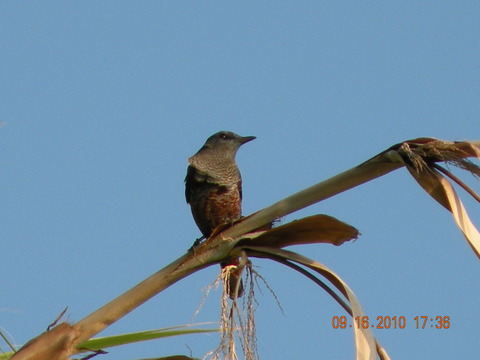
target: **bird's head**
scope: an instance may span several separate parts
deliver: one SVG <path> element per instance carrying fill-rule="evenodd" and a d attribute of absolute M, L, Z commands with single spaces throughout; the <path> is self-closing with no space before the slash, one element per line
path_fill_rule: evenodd
<path fill-rule="evenodd" d="M 232 132 L 226 131 L 221 131 L 214 134 L 208 138 L 202 149 L 206 148 L 209 149 L 227 154 L 235 155 L 240 146 L 256 138 L 255 136 L 247 136 L 243 137 L 236 134 Z"/>

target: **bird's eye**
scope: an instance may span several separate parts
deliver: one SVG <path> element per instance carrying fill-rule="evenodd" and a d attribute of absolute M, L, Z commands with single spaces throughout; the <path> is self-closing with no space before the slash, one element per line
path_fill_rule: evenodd
<path fill-rule="evenodd" d="M 228 137 L 226 133 L 221 133 L 220 136 L 221 139 L 227 139 L 227 137 Z"/>

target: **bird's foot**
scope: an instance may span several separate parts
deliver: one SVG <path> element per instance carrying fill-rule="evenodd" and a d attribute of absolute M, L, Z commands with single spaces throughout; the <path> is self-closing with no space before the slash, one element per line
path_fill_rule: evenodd
<path fill-rule="evenodd" d="M 194 251 L 194 248 L 198 246 L 205 238 L 204 236 L 201 237 L 196 239 L 193 244 L 188 250 L 188 252 L 190 252 Z"/>

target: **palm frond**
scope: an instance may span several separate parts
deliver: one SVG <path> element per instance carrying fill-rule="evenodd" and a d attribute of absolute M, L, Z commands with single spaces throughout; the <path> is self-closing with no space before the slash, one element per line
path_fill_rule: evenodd
<path fill-rule="evenodd" d="M 350 305 L 342 305 L 353 318 L 357 317 L 362 318 L 365 314 L 355 294 L 345 282 L 334 272 L 323 264 L 291 251 L 275 248 L 253 246 L 245 250 L 250 257 L 268 258 L 283 264 L 287 264 L 298 263 L 321 275 L 331 282 L 335 287 L 345 298 Z M 386 352 L 378 343 L 369 327 L 353 326 L 356 348 L 356 356 L 357 360 L 376 360 L 377 348 L 379 349 L 378 355 L 385 360 L 389 359 Z M 313 280 L 323 288 L 325 284 L 313 275 L 308 277 Z M 295 266 L 290 266 L 297 270 L 299 269 Z M 336 297 L 341 298 L 337 293 Z M 334 291 L 330 289 L 329 293 Z"/>

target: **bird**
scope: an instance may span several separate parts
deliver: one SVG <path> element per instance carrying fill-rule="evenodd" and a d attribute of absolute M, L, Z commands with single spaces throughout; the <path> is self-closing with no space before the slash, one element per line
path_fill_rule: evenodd
<path fill-rule="evenodd" d="M 187 159 L 189 164 L 185 181 L 185 192 L 186 200 L 190 207 L 195 222 L 204 237 L 208 239 L 218 227 L 232 224 L 242 216 L 242 178 L 235 160 L 238 149 L 244 144 L 255 139 L 255 136 L 241 136 L 229 131 L 220 131 L 210 136 L 196 154 Z M 231 299 L 235 299 L 235 290 L 239 282 L 238 298 L 243 294 L 243 284 L 239 273 L 231 272 L 228 291 Z M 238 265 L 238 257 L 227 259 L 221 263 L 222 269 L 230 265 Z"/>

